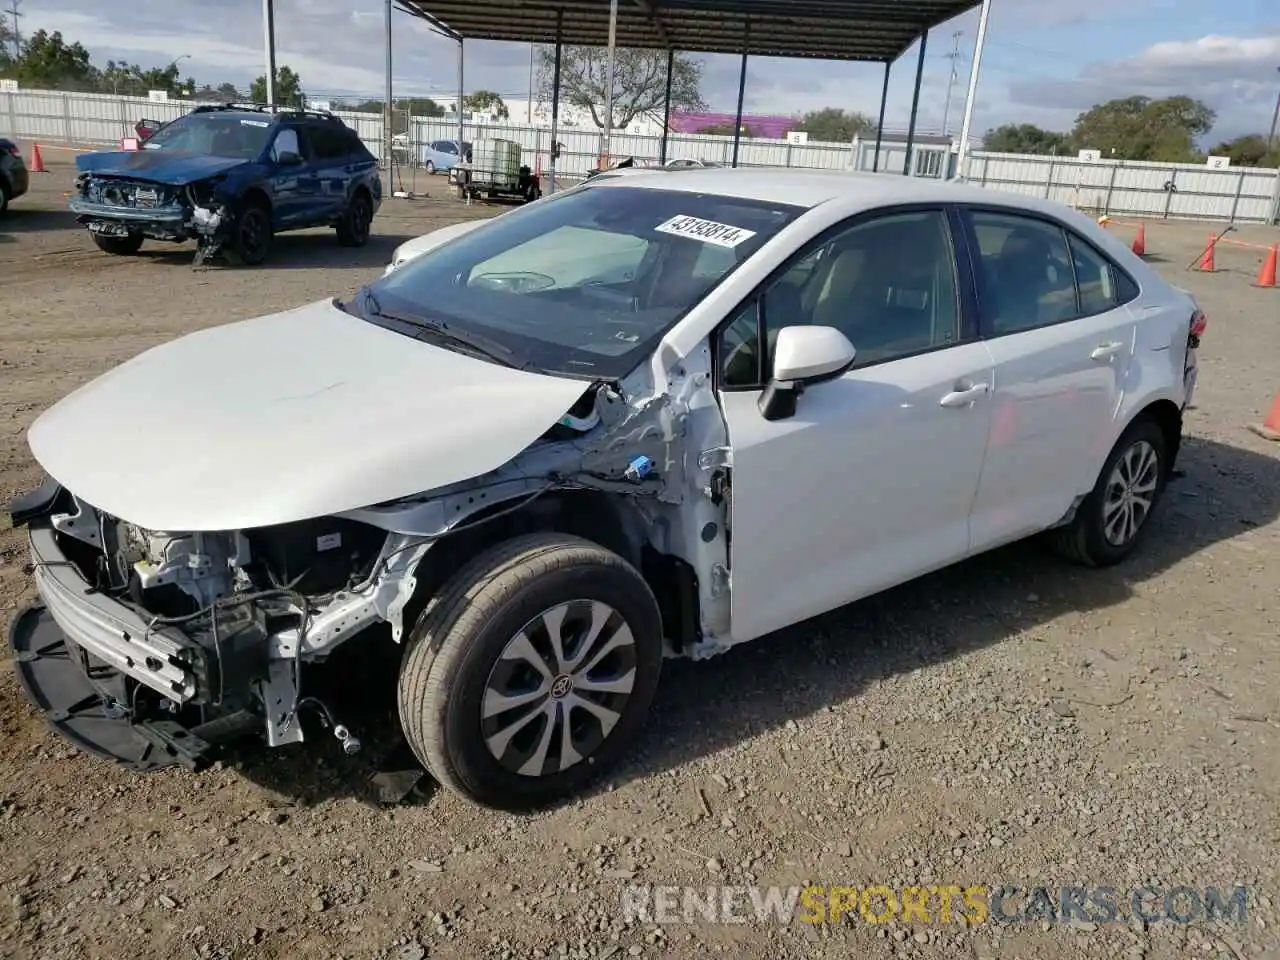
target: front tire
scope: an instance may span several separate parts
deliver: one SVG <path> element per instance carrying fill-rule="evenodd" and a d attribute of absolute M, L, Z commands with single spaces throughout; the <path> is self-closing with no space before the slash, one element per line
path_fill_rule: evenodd
<path fill-rule="evenodd" d="M 428 175 L 434 175 L 436 172 L 436 167 L 432 161 L 429 160 L 425 162 L 424 167 L 425 173 Z"/>
<path fill-rule="evenodd" d="M 630 747 L 643 725 L 658 682 L 662 658 L 662 626 L 656 599 L 639 573 L 621 557 L 587 540 L 559 534 L 534 534 L 514 539 L 479 556 L 454 576 L 426 608 L 411 634 L 398 682 L 398 707 L 403 730 L 414 753 L 440 783 L 479 803 L 504 810 L 525 810 L 567 798 L 604 773 Z"/>
<path fill-rule="evenodd" d="M 235 261 L 246 266 L 258 266 L 265 262 L 269 255 L 273 238 L 273 232 L 270 211 L 263 206 L 255 203 L 243 207 L 237 216 L 228 252 Z"/>
<path fill-rule="evenodd" d="M 123 256 L 135 255 L 141 248 L 145 239 L 141 233 L 130 233 L 125 236 L 111 236 L 92 233 L 92 238 L 96 246 L 101 250 L 112 255 Z"/>
<path fill-rule="evenodd" d="M 1137 544 L 1162 493 L 1169 474 L 1168 444 L 1162 430 L 1152 421 L 1140 420 L 1129 427 L 1109 454 L 1094 488 L 1080 505 L 1071 523 L 1052 532 L 1051 543 L 1057 552 L 1068 559 L 1083 565 L 1098 567 L 1114 565 L 1129 555 Z"/>

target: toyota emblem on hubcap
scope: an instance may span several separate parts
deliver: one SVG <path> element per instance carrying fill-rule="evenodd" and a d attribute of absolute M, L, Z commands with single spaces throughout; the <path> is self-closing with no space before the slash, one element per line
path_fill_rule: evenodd
<path fill-rule="evenodd" d="M 558 700 L 563 698 L 571 692 L 573 688 L 573 679 L 568 675 L 563 674 L 556 677 L 551 686 L 550 691 L 550 696 L 554 699 Z"/>

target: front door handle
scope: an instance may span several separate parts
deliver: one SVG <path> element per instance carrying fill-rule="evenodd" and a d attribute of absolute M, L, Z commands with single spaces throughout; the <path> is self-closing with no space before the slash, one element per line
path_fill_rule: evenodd
<path fill-rule="evenodd" d="M 939 402 L 941 406 L 949 408 L 962 408 L 970 406 L 978 399 L 988 393 L 990 389 L 990 384 L 985 382 L 973 384 L 966 381 L 961 381 L 955 385 L 955 389 L 942 397 Z"/>
<path fill-rule="evenodd" d="M 1123 350 L 1125 345 L 1119 342 L 1108 342 L 1100 345 L 1091 352 L 1090 358 L 1095 361 L 1109 361 L 1116 356 Z"/>

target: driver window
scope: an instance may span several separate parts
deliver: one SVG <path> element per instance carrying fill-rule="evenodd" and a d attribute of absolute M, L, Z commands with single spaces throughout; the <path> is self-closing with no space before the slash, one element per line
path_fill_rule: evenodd
<path fill-rule="evenodd" d="M 279 162 L 281 155 L 287 153 L 291 153 L 301 156 L 301 152 L 297 130 L 290 128 L 285 128 L 278 132 L 273 145 L 271 157 L 274 162 Z"/>
<path fill-rule="evenodd" d="M 745 346 L 740 341 L 745 332 L 736 319 L 720 333 L 721 381 L 724 386 L 762 386 L 769 368 L 771 349 L 780 328 L 796 325 L 834 326 L 846 335 L 857 351 L 856 368 L 888 361 L 960 341 L 960 315 L 955 260 L 948 221 L 943 210 L 890 213 L 862 221 L 807 248 L 767 284 L 763 292 L 764 362 L 754 374 L 752 357 L 760 355 L 758 336 Z"/>

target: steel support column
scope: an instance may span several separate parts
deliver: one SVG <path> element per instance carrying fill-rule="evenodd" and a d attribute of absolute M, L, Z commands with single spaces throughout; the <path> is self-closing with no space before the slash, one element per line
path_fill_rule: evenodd
<path fill-rule="evenodd" d="M 394 132 L 393 95 L 393 55 L 392 32 L 393 0 L 386 0 L 385 11 L 385 91 L 384 116 L 384 159 L 388 173 L 390 188 L 394 190 L 394 179 L 391 174 L 393 163 L 393 136 Z"/>
<path fill-rule="evenodd" d="M 556 187 L 557 162 L 559 150 L 558 141 L 558 125 L 562 54 L 561 26 L 563 15 L 562 11 L 557 11 L 556 40 L 554 49 L 551 121 L 551 148 L 549 169 L 548 194 L 554 194 Z"/>
<path fill-rule="evenodd" d="M 918 62 L 914 85 L 912 105 L 909 122 L 904 162 L 903 175 L 907 176 L 911 175 L 911 166 L 919 102 L 927 45 L 928 30 L 921 34 L 920 39 Z"/>
<path fill-rule="evenodd" d="M 663 127 L 660 149 L 660 163 L 665 163 L 667 159 L 672 90 L 673 72 L 675 51 L 672 47 L 668 51 L 666 81 L 664 102 Z"/>
<path fill-rule="evenodd" d="M 957 151 L 955 177 L 966 178 L 966 163 L 968 154 L 973 113 L 981 61 L 984 48 L 990 9 L 990 0 L 983 0 L 972 62 L 959 145 Z"/>
<path fill-rule="evenodd" d="M 458 85 L 457 108 L 457 137 L 460 161 L 466 159 L 463 153 L 464 131 L 464 38 L 458 37 Z"/>
<path fill-rule="evenodd" d="M 610 6 L 608 34 L 607 87 L 606 85 L 604 109 L 605 113 L 601 144 L 600 156 L 598 166 L 603 169 L 612 152 L 611 147 L 611 137 L 613 121 L 613 91 L 615 75 L 616 41 L 616 33 L 618 10 L 618 0 L 611 0 Z"/>
<path fill-rule="evenodd" d="M 892 62 L 885 62 L 884 76 L 879 114 L 873 163 L 873 172 L 878 172 L 878 167 L 880 156 L 886 111 L 887 100 Z"/>
<path fill-rule="evenodd" d="M 749 41 L 749 21 L 744 27 L 744 40 L 741 61 L 735 122 L 732 158 L 731 166 L 735 169 L 738 165 L 739 155 L 747 69 Z"/>

